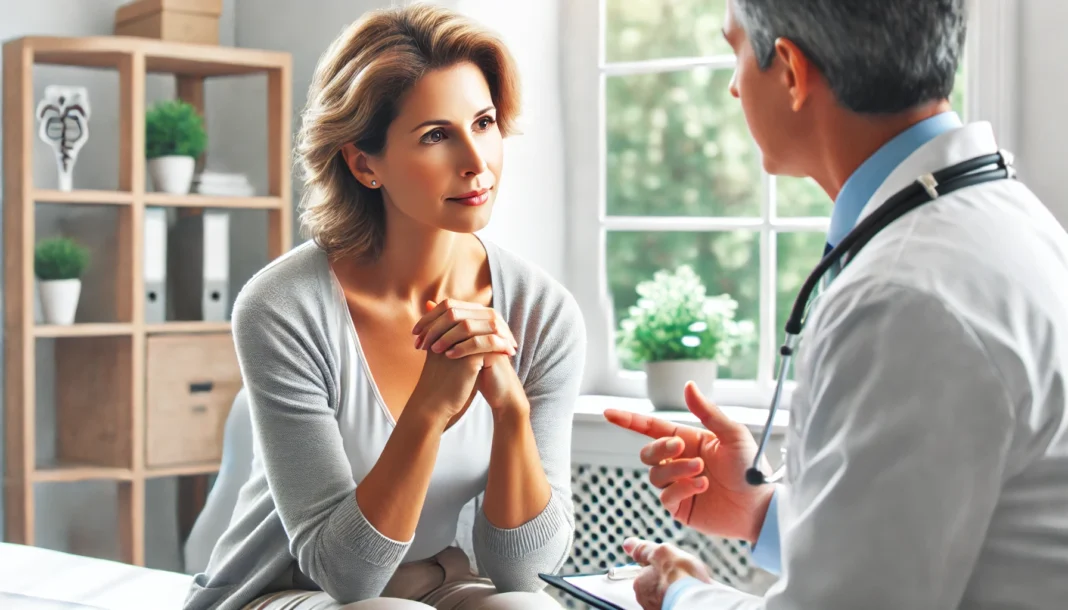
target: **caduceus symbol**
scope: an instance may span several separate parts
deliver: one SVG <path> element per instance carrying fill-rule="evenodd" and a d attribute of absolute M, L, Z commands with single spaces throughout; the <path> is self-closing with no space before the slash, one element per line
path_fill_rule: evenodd
<path fill-rule="evenodd" d="M 87 123 L 90 113 L 87 90 L 81 87 L 66 87 L 53 85 L 45 88 L 44 97 L 38 106 L 37 111 L 40 138 L 52 147 L 55 153 L 59 174 L 59 189 L 65 191 L 70 191 L 72 187 L 71 180 L 72 171 L 79 151 L 89 135 Z"/>

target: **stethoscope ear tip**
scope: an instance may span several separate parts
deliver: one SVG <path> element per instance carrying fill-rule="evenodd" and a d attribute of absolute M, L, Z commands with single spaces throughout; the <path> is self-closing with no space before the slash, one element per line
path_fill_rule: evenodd
<path fill-rule="evenodd" d="M 758 486 L 762 485 L 766 482 L 765 475 L 757 468 L 750 467 L 746 472 L 746 482 L 753 486 Z"/>

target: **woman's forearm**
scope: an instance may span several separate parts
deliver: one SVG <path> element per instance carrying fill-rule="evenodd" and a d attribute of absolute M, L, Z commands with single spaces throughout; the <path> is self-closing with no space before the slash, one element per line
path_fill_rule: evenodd
<path fill-rule="evenodd" d="M 412 538 L 419 520 L 437 457 L 442 435 L 448 420 L 428 413 L 429 409 L 415 409 L 408 405 L 402 413 L 377 462 L 358 485 L 355 492 L 357 504 L 367 520 L 381 534 L 395 541 L 406 542 Z"/>
<path fill-rule="evenodd" d="M 521 404 L 514 407 L 494 409 L 494 428 L 489 469 L 483 507 L 486 518 L 494 526 L 501 529 L 517 528 L 540 514 L 548 504 L 551 496 L 551 489 L 542 466 L 529 416 L 529 404 L 525 397 L 520 397 Z"/>

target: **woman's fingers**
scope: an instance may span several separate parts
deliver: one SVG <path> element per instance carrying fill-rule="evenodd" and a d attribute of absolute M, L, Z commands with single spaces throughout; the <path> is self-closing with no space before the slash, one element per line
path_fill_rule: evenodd
<path fill-rule="evenodd" d="M 428 349 L 438 341 L 445 333 L 465 320 L 477 320 L 488 321 L 494 317 L 493 311 L 480 306 L 478 309 L 470 308 L 451 308 L 440 315 L 424 328 L 422 333 L 416 340 L 416 349 Z"/>
<path fill-rule="evenodd" d="M 511 356 L 515 356 L 515 348 L 504 338 L 498 335 L 478 335 L 460 342 L 445 352 L 446 356 L 453 359 L 461 358 L 479 353 L 505 353 Z"/>
<path fill-rule="evenodd" d="M 443 353 L 461 342 L 476 336 L 493 334 L 493 326 L 491 320 L 470 318 L 462 320 L 447 330 L 439 339 L 428 345 L 428 349 L 436 353 Z"/>
<path fill-rule="evenodd" d="M 431 323 L 451 309 L 458 308 L 467 309 L 486 308 L 479 304 L 462 301 L 455 299 L 447 298 L 437 303 L 430 301 L 427 302 L 428 310 L 415 325 L 412 332 L 413 335 L 420 335 Z"/>
<path fill-rule="evenodd" d="M 672 460 L 662 465 L 654 466 L 649 473 L 649 481 L 652 486 L 659 489 L 663 489 L 672 484 L 683 480 L 693 478 L 701 474 L 704 469 L 703 459 L 699 458 Z"/>

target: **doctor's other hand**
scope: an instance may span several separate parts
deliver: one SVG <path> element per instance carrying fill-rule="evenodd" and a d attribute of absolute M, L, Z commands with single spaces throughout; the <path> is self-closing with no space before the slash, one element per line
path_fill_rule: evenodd
<path fill-rule="evenodd" d="M 713 583 L 712 579 L 703 563 L 696 557 L 668 544 L 659 544 L 634 538 L 627 538 L 623 544 L 624 550 L 643 568 L 634 582 L 634 589 L 637 600 L 644 610 L 660 610 L 671 584 L 688 577 L 693 577 L 705 583 Z"/>
<path fill-rule="evenodd" d="M 640 460 L 650 467 L 649 483 L 661 491 L 660 501 L 678 521 L 707 535 L 741 539 L 756 543 L 774 490 L 771 485 L 753 486 L 746 482 L 745 473 L 752 463 L 757 451 L 757 443 L 744 425 L 732 420 L 701 394 L 694 383 L 690 381 L 684 389 L 685 400 L 689 409 L 707 429 L 673 423 L 651 416 L 607 408 L 604 414 L 608 422 L 655 439 L 641 449 Z M 765 460 L 762 469 L 769 470 Z"/>

